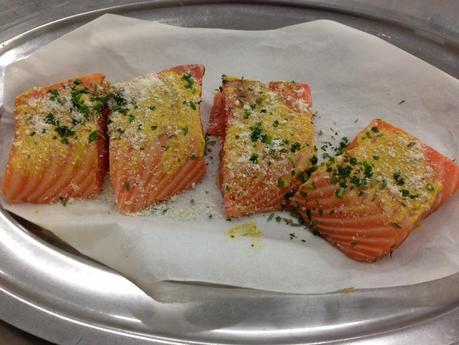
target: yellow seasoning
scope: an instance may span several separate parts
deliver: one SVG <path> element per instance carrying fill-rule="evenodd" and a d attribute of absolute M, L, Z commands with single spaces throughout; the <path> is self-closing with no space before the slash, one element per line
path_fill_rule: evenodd
<path fill-rule="evenodd" d="M 347 287 L 349 288 L 345 288 L 337 290 L 337 292 L 350 293 L 355 291 L 357 289 L 354 287 Z"/>
<path fill-rule="evenodd" d="M 251 247 L 260 247 L 259 239 L 262 237 L 263 233 L 257 226 L 256 222 L 247 222 L 233 227 L 227 232 L 227 236 L 234 238 L 238 238 L 247 237 L 251 238 Z"/>

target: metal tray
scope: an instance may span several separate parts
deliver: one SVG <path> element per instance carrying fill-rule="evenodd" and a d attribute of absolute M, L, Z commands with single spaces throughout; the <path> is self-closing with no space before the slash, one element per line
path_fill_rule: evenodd
<path fill-rule="evenodd" d="M 0 319 L 47 340 L 61 344 L 268 344 L 343 343 L 450 344 L 459 340 L 459 274 L 432 282 L 403 287 L 314 295 L 290 295 L 216 286 L 162 282 L 154 286 L 153 298 L 146 295 L 132 283 L 107 268 L 72 252 L 42 229 L 11 215 L 0 207 Z M 39 2 L 6 1 L 5 11 L 0 11 L 0 51 L 0 89 L 2 89 L 4 68 L 8 64 L 27 55 L 44 44 L 106 12 L 115 13 L 187 26 L 257 29 L 274 28 L 321 18 L 332 19 L 374 34 L 435 65 L 455 77 L 459 77 L 459 7 L 457 1 L 444 1 L 442 8 L 427 0 L 412 4 L 383 1 L 253 1 L 249 2 L 155 1 L 120 5 L 121 1 L 103 0 L 95 5 L 89 1 L 72 2 L 58 7 L 59 1 L 48 0 Z"/>

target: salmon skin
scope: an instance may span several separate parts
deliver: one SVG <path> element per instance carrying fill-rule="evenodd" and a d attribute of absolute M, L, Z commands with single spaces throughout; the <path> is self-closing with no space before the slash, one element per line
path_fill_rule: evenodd
<path fill-rule="evenodd" d="M 256 213 L 283 209 L 285 205 L 285 198 L 292 195 L 294 191 L 306 178 L 311 173 L 310 169 L 317 160 L 311 109 L 312 103 L 309 85 L 294 82 L 278 81 L 267 83 L 235 77 L 224 76 L 222 78 L 222 86 L 214 98 L 214 103 L 211 113 L 208 133 L 224 139 L 221 155 L 219 174 L 219 183 L 223 198 L 226 217 L 238 217 Z"/>
<path fill-rule="evenodd" d="M 11 203 L 27 202 L 32 203 L 52 203 L 60 200 L 64 202 L 69 198 L 87 198 L 94 197 L 101 191 L 108 164 L 107 145 L 105 130 L 108 109 L 106 105 L 107 99 L 106 95 L 108 84 L 102 74 L 95 73 L 70 79 L 50 86 L 33 88 L 22 93 L 16 98 L 15 109 L 16 131 L 3 180 L 3 190 L 6 200 Z"/>
<path fill-rule="evenodd" d="M 459 166 L 430 147 L 421 143 L 418 139 L 389 123 L 377 118 L 368 125 L 341 154 L 321 164 L 308 180 L 290 200 L 290 204 L 300 213 L 307 223 L 325 239 L 351 258 L 358 261 L 373 262 L 382 258 L 401 245 L 414 228 L 427 216 L 447 201 L 459 187 Z"/>
<path fill-rule="evenodd" d="M 110 163 L 110 176 L 115 192 L 116 201 L 119 209 L 125 213 L 136 213 L 191 187 L 204 177 L 206 169 L 204 155 L 205 144 L 200 114 L 200 104 L 204 66 L 200 65 L 181 65 L 159 72 L 138 77 L 132 80 L 113 85 L 110 106 L 111 112 L 108 129 L 110 141 L 109 151 Z"/>

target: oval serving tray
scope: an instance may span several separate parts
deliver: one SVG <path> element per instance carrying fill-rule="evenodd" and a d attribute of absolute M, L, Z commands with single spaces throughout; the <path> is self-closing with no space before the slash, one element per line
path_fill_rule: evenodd
<path fill-rule="evenodd" d="M 314 295 L 289 295 L 226 287 L 168 282 L 158 283 L 153 290 L 153 299 L 146 295 L 132 283 L 110 270 L 73 252 L 43 229 L 10 214 L 0 207 L 0 319 L 50 341 L 61 344 L 239 344 L 371 343 L 375 342 L 413 344 L 451 343 L 459 340 L 459 274 L 427 283 L 403 287 Z M 446 1 L 437 23 L 428 16 L 435 4 L 418 0 L 416 9 L 371 6 L 365 1 L 253 1 L 244 3 L 216 1 L 157 1 L 116 5 L 122 1 L 100 1 L 96 6 L 89 1 L 79 1 L 64 7 L 48 8 L 56 2 L 49 0 L 30 5 L 25 2 L 10 2 L 12 7 L 17 6 L 16 13 L 28 12 L 27 20 L 3 19 L 0 12 L 0 64 L 0 89 L 2 89 L 4 68 L 7 64 L 26 56 L 39 47 L 106 12 L 110 12 L 144 19 L 159 20 L 176 25 L 241 29 L 268 29 L 318 19 L 332 19 L 374 34 L 437 66 L 455 77 L 459 77 L 459 26 L 457 22 L 458 8 L 452 1 Z"/>

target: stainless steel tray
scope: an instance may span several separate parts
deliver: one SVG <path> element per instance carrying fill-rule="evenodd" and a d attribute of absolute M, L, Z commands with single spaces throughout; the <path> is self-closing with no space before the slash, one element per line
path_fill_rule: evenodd
<path fill-rule="evenodd" d="M 153 299 L 146 295 L 133 284 L 111 270 L 70 251 L 44 231 L 25 221 L 11 215 L 0 207 L 0 319 L 45 339 L 61 344 L 240 344 L 319 343 L 450 344 L 459 340 L 459 274 L 428 283 L 403 287 L 317 295 L 288 295 L 216 286 L 163 282 L 154 286 Z M 93 4 L 89 1 L 71 2 L 64 6 L 53 0 L 36 2 L 0 0 L 0 83 L 2 89 L 4 68 L 9 63 L 26 56 L 39 47 L 103 13 L 108 12 L 190 26 L 250 29 L 267 29 L 322 18 L 332 19 L 374 34 L 437 66 L 455 77 L 459 77 L 459 2 L 445 0 L 441 7 L 428 0 L 412 2 L 364 1 L 253 1 L 249 2 L 157 1 L 120 5 L 121 1 L 105 0 Z"/>

